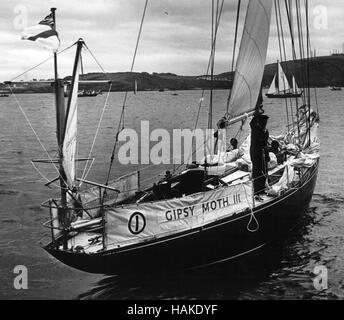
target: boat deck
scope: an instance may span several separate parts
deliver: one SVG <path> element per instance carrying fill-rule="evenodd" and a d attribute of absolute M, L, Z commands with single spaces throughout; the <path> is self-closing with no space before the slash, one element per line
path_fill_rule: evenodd
<path fill-rule="evenodd" d="M 102 238 L 103 238 L 102 234 L 97 232 L 81 232 L 76 235 L 68 240 L 68 248 L 72 248 L 73 251 L 78 251 L 78 246 L 80 249 L 81 247 L 84 252 L 92 254 L 102 250 L 103 248 Z M 58 248 L 63 251 L 63 246 L 62 245 Z"/>
<path fill-rule="evenodd" d="M 77 251 L 79 247 L 83 252 L 91 254 L 96 253 L 102 250 L 103 246 L 103 238 L 102 234 L 99 230 L 93 231 L 86 231 L 80 232 L 68 240 L 68 248 L 72 248 L 72 250 Z M 239 170 L 236 170 L 221 178 L 221 180 L 230 185 L 236 185 L 249 182 L 251 173 Z M 260 201 L 255 201 L 255 205 L 261 205 L 273 201 L 274 197 L 266 195 L 262 195 Z M 286 164 L 281 165 L 268 172 L 271 177 L 272 176 L 284 168 Z M 89 222 L 85 221 L 86 225 Z M 62 251 L 62 244 L 60 248 Z"/>

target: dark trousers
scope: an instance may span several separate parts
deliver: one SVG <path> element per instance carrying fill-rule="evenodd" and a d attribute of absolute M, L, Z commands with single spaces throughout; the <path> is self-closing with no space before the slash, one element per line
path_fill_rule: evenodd
<path fill-rule="evenodd" d="M 252 163 L 252 178 L 253 182 L 254 194 L 257 195 L 263 193 L 265 189 L 267 173 L 268 173 L 264 150 L 260 149 L 262 150 L 251 150 L 250 154 Z"/>

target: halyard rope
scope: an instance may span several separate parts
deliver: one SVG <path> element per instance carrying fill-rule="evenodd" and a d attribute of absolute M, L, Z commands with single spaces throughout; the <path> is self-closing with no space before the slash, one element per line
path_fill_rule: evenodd
<path fill-rule="evenodd" d="M 254 213 L 253 209 L 253 205 L 254 204 L 250 205 L 246 189 L 244 184 L 243 183 L 241 184 L 245 193 L 246 200 L 249 207 L 251 213 L 250 216 L 250 220 L 248 224 L 247 225 L 247 230 L 252 233 L 254 233 L 258 231 L 260 227 L 259 223 Z M 251 229 L 250 226 L 254 220 L 256 227 L 255 229 Z M 252 182 L 253 184 L 253 181 Z"/>

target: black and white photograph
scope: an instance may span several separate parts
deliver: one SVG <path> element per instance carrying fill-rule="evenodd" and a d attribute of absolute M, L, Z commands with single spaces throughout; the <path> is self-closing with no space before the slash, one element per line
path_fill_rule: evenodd
<path fill-rule="evenodd" d="M 0 300 L 107 300 L 124 302 L 123 317 L 137 319 L 196 315 L 215 318 L 226 309 L 220 302 L 244 300 L 340 300 L 344 299 L 344 83 L 344 1 L 338 0 L 1 0 L 0 8 Z"/>

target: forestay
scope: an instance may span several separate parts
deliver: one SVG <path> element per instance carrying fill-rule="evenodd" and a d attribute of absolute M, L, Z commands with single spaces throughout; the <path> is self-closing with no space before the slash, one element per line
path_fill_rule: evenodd
<path fill-rule="evenodd" d="M 245 114 L 255 109 L 261 86 L 266 59 L 270 29 L 273 0 L 250 0 L 248 6 L 247 11 L 236 68 L 234 81 L 228 111 L 231 118 Z"/>
<path fill-rule="evenodd" d="M 106 220 L 105 228 L 106 240 L 108 246 L 123 246 L 138 243 L 144 240 L 151 240 L 205 226 L 212 222 L 232 216 L 252 207 L 252 194 L 250 182 L 197 194 L 181 198 L 164 201 L 134 205 L 129 205 L 106 210 L 105 216 Z"/>

